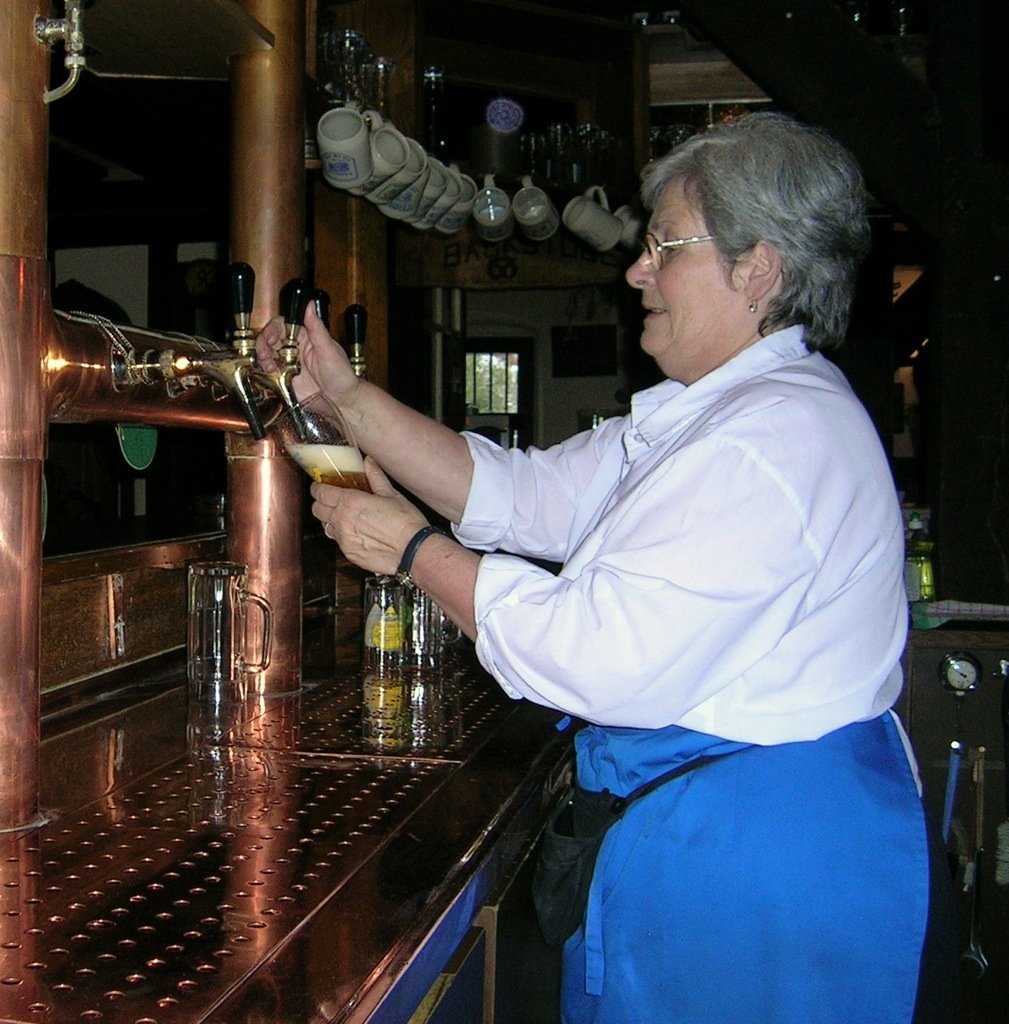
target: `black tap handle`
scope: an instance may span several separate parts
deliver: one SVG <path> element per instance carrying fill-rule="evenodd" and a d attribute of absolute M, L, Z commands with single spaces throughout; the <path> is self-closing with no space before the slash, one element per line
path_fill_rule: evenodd
<path fill-rule="evenodd" d="M 289 329 L 303 324 L 305 310 L 310 297 L 310 290 L 304 279 L 296 278 L 287 282 L 280 291 L 280 309 L 285 323 Z"/>
<path fill-rule="evenodd" d="M 322 289 L 315 289 L 313 296 L 316 312 L 322 322 L 328 331 L 330 327 L 330 317 L 331 301 L 328 292 Z"/>
<path fill-rule="evenodd" d="M 367 325 L 367 310 L 362 304 L 352 304 L 346 308 L 344 315 L 344 322 L 346 341 L 351 348 L 364 345 Z"/>
<path fill-rule="evenodd" d="M 242 262 L 235 262 L 230 265 L 232 308 L 234 315 L 251 314 L 254 302 L 255 272 L 249 264 Z"/>

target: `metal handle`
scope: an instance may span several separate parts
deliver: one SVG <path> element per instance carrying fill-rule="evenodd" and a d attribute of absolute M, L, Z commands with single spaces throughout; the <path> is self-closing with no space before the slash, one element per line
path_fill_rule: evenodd
<path fill-rule="evenodd" d="M 954 740 L 950 745 L 942 825 L 942 836 L 945 843 L 949 842 L 950 831 L 955 803 L 958 779 L 963 757 L 962 746 L 958 741 Z"/>

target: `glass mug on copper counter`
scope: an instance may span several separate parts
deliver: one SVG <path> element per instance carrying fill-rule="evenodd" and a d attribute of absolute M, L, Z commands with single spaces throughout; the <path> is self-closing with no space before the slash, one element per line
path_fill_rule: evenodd
<path fill-rule="evenodd" d="M 269 666 L 272 628 L 272 610 L 268 600 L 248 590 L 248 568 L 243 564 L 222 560 L 191 563 L 188 568 L 187 595 L 187 672 L 191 697 L 214 704 L 246 698 L 246 673 L 264 670 Z M 248 639 L 248 605 L 256 606 L 262 616 L 261 649 L 255 663 L 246 660 L 245 651 Z"/>
<path fill-rule="evenodd" d="M 366 491 L 371 491 L 365 474 L 363 458 L 345 421 L 333 404 L 319 391 L 307 398 L 298 402 L 293 409 L 286 409 L 276 421 L 274 428 L 285 449 L 295 462 L 316 482 Z"/>

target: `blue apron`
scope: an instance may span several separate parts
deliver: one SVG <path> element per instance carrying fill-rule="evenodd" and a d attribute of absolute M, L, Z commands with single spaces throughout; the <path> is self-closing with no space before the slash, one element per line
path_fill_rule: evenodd
<path fill-rule="evenodd" d="M 727 751 L 739 752 L 677 779 L 636 803 L 608 834 L 600 852 L 583 925 L 564 945 L 562 1015 L 565 1024 L 828 1024 L 906 1024 L 912 1020 L 929 903 L 929 879 L 925 813 L 896 722 L 887 714 L 871 721 L 849 725 L 816 741 L 757 747 L 673 727 L 657 730 L 586 727 L 576 737 L 577 773 L 582 786 L 623 794 L 682 760 Z"/>

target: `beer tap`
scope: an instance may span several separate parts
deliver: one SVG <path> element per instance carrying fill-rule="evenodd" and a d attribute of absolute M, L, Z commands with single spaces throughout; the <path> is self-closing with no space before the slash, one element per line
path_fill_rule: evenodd
<path fill-rule="evenodd" d="M 232 306 L 235 322 L 232 336 L 234 349 L 241 355 L 253 355 L 255 335 L 251 327 L 251 317 L 254 301 L 255 272 L 249 264 L 242 262 L 234 262 L 229 269 L 230 273 Z"/>
<path fill-rule="evenodd" d="M 261 389 L 255 387 L 255 335 L 250 326 L 255 276 L 251 267 L 244 263 L 233 263 L 230 268 L 235 324 L 232 334 L 232 345 L 229 349 L 198 338 L 173 335 L 176 347 L 154 348 L 139 352 L 111 325 L 104 325 L 113 341 L 112 363 L 113 385 L 118 390 L 139 384 L 153 385 L 163 381 L 172 396 L 207 382 L 218 385 L 238 399 L 252 435 L 257 441 L 265 438 L 265 430 L 257 399 L 262 397 Z"/>
<path fill-rule="evenodd" d="M 293 392 L 292 380 L 300 371 L 298 332 L 303 323 L 305 310 L 310 297 L 308 285 L 299 277 L 287 282 L 281 290 L 280 297 L 281 313 L 284 320 L 285 337 L 276 354 L 276 370 L 265 375 L 261 370 L 256 379 L 263 380 L 278 393 L 289 409 L 298 434 L 304 439 L 307 435 L 301 407 Z"/>
<path fill-rule="evenodd" d="M 266 434 L 251 383 L 254 366 L 254 334 L 250 326 L 255 278 L 254 270 L 247 263 L 235 262 L 229 268 L 235 325 L 232 334 L 232 350 L 207 351 L 197 354 L 176 354 L 170 363 L 176 377 L 201 376 L 219 384 L 238 398 L 254 440 L 262 440 Z"/>
<path fill-rule="evenodd" d="M 232 306 L 235 323 L 232 333 L 232 346 L 238 359 L 234 378 L 235 390 L 241 402 L 254 440 L 262 440 L 265 436 L 265 431 L 259 411 L 249 391 L 250 376 L 255 364 L 255 334 L 250 325 L 254 299 L 255 272 L 249 264 L 242 262 L 233 262 L 230 267 Z"/>
<path fill-rule="evenodd" d="M 362 304 L 352 304 L 346 308 L 344 315 L 345 336 L 350 350 L 350 361 L 355 374 L 361 378 L 366 378 L 365 360 L 363 352 L 367 323 L 367 311 Z"/>

